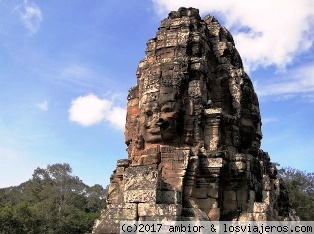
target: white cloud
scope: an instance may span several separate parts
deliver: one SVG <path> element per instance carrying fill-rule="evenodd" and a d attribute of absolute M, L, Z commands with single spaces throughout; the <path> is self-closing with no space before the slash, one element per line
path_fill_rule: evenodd
<path fill-rule="evenodd" d="M 314 95 L 314 64 L 308 64 L 306 65 L 300 66 L 293 69 L 287 71 L 274 79 L 272 79 L 272 83 L 263 83 L 265 84 L 258 83 L 257 88 L 256 86 L 256 91 L 260 97 L 271 96 L 276 96 L 284 99 L 288 99 L 296 95 L 308 96 L 309 97 Z"/>
<path fill-rule="evenodd" d="M 94 72 L 88 68 L 77 64 L 70 64 L 61 71 L 61 75 L 62 77 L 67 79 L 74 78 L 79 79 L 93 76 L 94 74 Z"/>
<path fill-rule="evenodd" d="M 92 87 L 95 82 L 96 84 L 96 80 L 95 77 L 98 77 L 97 76 L 94 71 L 87 67 L 82 65 L 74 64 L 70 64 L 65 67 L 60 71 L 60 75 L 56 77 L 56 81 L 64 84 L 68 84 L 83 87 Z"/>
<path fill-rule="evenodd" d="M 31 34 L 35 34 L 39 29 L 41 23 L 43 19 L 43 15 L 41 9 L 34 3 L 27 1 L 29 0 L 24 0 L 23 4 L 17 8 L 19 12 L 20 19 L 24 26 Z"/>
<path fill-rule="evenodd" d="M 172 10 L 176 10 L 182 6 L 199 8 L 201 13 L 212 13 L 219 12 L 225 19 L 226 28 L 231 29 L 236 45 L 247 68 L 255 69 L 259 66 L 265 67 L 270 65 L 274 65 L 281 69 L 285 68 L 286 65 L 292 62 L 295 56 L 306 51 L 313 45 L 314 27 L 314 4 L 313 0 L 265 0 L 261 1 L 243 0 L 200 0 L 196 1 L 182 0 L 178 1 L 160 0 L 152 0 L 156 11 L 160 15 L 164 17 L 166 13 Z"/>
<path fill-rule="evenodd" d="M 69 120 L 77 123 L 84 126 L 90 126 L 99 123 L 104 120 L 108 122 L 118 129 L 124 129 L 126 112 L 125 109 L 112 105 L 115 104 L 111 101 L 106 99 L 99 99 L 95 94 L 90 94 L 85 96 L 81 96 L 72 101 L 71 106 L 69 110 Z"/>
<path fill-rule="evenodd" d="M 52 80 L 53 82 L 63 86 L 68 87 L 72 90 L 78 90 L 88 92 L 95 90 L 102 91 L 108 85 L 109 87 L 113 80 L 107 79 L 105 75 L 91 67 L 85 64 L 74 63 L 70 63 L 60 68 L 56 69 L 57 71 Z"/>
<path fill-rule="evenodd" d="M 48 102 L 46 99 L 45 101 L 38 103 L 37 106 L 40 110 L 44 111 L 48 111 Z"/>
<path fill-rule="evenodd" d="M 314 93 L 310 93 L 312 94 L 306 94 L 302 96 L 304 98 L 309 101 L 309 102 L 314 103 Z"/>

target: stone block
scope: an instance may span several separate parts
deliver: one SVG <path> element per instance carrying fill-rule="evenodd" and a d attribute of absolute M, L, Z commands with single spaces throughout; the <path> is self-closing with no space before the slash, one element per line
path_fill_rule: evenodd
<path fill-rule="evenodd" d="M 253 221 L 253 213 L 246 212 L 242 212 L 239 217 L 239 220 L 237 221 Z"/>
<path fill-rule="evenodd" d="M 273 209 L 273 217 L 275 220 L 279 220 L 277 219 L 279 215 L 279 213 L 277 209 Z"/>
<path fill-rule="evenodd" d="M 230 162 L 230 168 L 231 170 L 242 171 L 246 170 L 246 163 L 244 162 Z"/>
<path fill-rule="evenodd" d="M 271 192 L 269 191 L 264 191 L 263 189 L 262 194 L 263 203 L 268 204 L 270 204 L 270 201 L 271 197 L 270 196 Z"/>
<path fill-rule="evenodd" d="M 182 202 L 182 192 L 180 191 L 174 191 L 176 190 L 171 191 L 167 191 L 157 190 L 157 196 L 156 201 L 157 203 L 174 204 L 181 204 Z"/>
<path fill-rule="evenodd" d="M 203 66 L 203 64 L 199 62 L 194 62 L 196 63 L 192 63 L 190 67 L 191 70 L 194 71 L 192 70 L 198 71 L 204 69 Z M 201 93 L 200 94 L 201 96 Z"/>
<path fill-rule="evenodd" d="M 157 185 L 158 173 L 156 166 L 139 166 L 135 167 L 130 167 L 126 169 L 123 177 L 124 187 L 124 191 L 131 190 L 151 190 L 156 189 Z"/>
<path fill-rule="evenodd" d="M 206 168 L 219 168 L 223 166 L 224 164 L 224 160 L 221 158 L 211 158 L 203 157 L 201 158 L 200 159 L 200 167 L 205 169 Z"/>
<path fill-rule="evenodd" d="M 212 139 L 211 137 L 209 144 L 209 149 L 212 150 L 217 150 L 218 148 L 219 143 L 220 139 L 219 135 L 212 135 Z"/>
<path fill-rule="evenodd" d="M 187 43 L 188 37 L 189 34 L 187 33 L 181 33 L 177 35 L 179 36 L 178 37 L 177 41 L 179 45 L 185 45 Z"/>
<path fill-rule="evenodd" d="M 173 169 L 177 170 L 184 169 L 184 171 L 187 167 L 190 155 L 190 149 L 186 149 L 182 148 L 184 149 L 176 149 L 175 151 L 175 155 L 173 159 Z"/>
<path fill-rule="evenodd" d="M 208 189 L 207 187 L 203 187 L 201 188 L 194 188 L 192 195 L 192 196 L 196 198 L 200 198 L 202 199 L 207 198 L 207 193 Z"/>
<path fill-rule="evenodd" d="M 182 169 L 171 169 L 164 167 L 162 169 L 162 178 L 173 177 L 182 177 L 186 174 L 186 170 Z"/>
<path fill-rule="evenodd" d="M 116 220 L 136 220 L 138 215 L 137 214 L 137 204 L 125 204 L 121 203 L 123 204 L 110 204 L 106 210 L 104 215 L 109 219 Z"/>
<path fill-rule="evenodd" d="M 138 215 L 141 216 L 163 216 L 167 217 L 172 216 L 177 216 L 181 215 L 182 211 L 182 205 L 176 204 L 153 204 L 145 203 L 142 203 L 138 204 Z"/>
<path fill-rule="evenodd" d="M 203 210 L 199 208 L 196 208 L 192 207 L 190 208 L 183 208 L 182 211 L 182 220 L 185 221 L 202 221 L 209 220 L 207 213 Z M 209 209 L 208 210 L 209 212 Z"/>
<path fill-rule="evenodd" d="M 262 189 L 266 191 L 270 191 L 272 188 L 272 184 L 270 179 L 269 176 L 264 175 L 262 181 Z"/>
<path fill-rule="evenodd" d="M 161 157 L 162 167 L 169 169 L 178 170 L 182 169 L 186 169 L 189 160 L 190 150 L 188 149 L 177 149 L 174 147 L 167 147 L 163 146 L 160 150 L 161 150 Z"/>
<path fill-rule="evenodd" d="M 256 213 L 263 213 L 268 211 L 269 209 L 269 204 L 268 204 L 261 202 L 254 202 L 253 212 Z"/>
<path fill-rule="evenodd" d="M 214 198 L 218 198 L 219 194 L 219 192 L 218 188 L 209 188 L 207 191 L 207 195 L 210 197 Z"/>
<path fill-rule="evenodd" d="M 231 200 L 224 200 L 223 205 L 224 210 L 235 211 L 239 210 L 238 209 L 238 205 L 237 201 Z"/>
<path fill-rule="evenodd" d="M 147 49 L 145 50 L 149 51 L 153 51 L 155 49 L 156 45 L 156 38 L 154 38 L 149 40 L 148 40 L 146 44 L 147 44 Z"/>
<path fill-rule="evenodd" d="M 173 47 L 177 45 L 177 39 L 167 39 L 166 42 L 165 46 L 168 47 Z"/>
<path fill-rule="evenodd" d="M 248 201 L 242 200 L 238 201 L 237 200 L 238 205 L 238 209 L 242 211 L 248 211 Z"/>
<path fill-rule="evenodd" d="M 176 147 L 170 146 L 161 145 L 160 148 L 160 150 L 162 157 L 167 157 L 168 154 L 173 154 L 174 156 L 176 149 Z"/>
<path fill-rule="evenodd" d="M 209 183 L 209 188 L 213 188 L 218 189 L 219 187 L 219 185 L 218 180 L 217 182 L 213 182 Z"/>
<path fill-rule="evenodd" d="M 226 190 L 228 191 L 224 191 L 224 201 L 235 201 L 237 200 L 236 193 L 235 191 L 231 190 Z"/>
<path fill-rule="evenodd" d="M 247 160 L 247 158 L 246 154 L 236 154 L 233 161 L 244 162 L 248 161 Z"/>
<path fill-rule="evenodd" d="M 254 207 L 255 195 L 255 191 L 251 190 L 249 190 L 249 199 L 247 205 L 247 211 L 249 212 L 253 212 Z"/>
<path fill-rule="evenodd" d="M 171 32 L 167 33 L 166 37 L 168 38 L 166 39 L 176 39 L 178 34 L 179 33 L 175 30 L 173 31 L 169 31 Z"/>
<path fill-rule="evenodd" d="M 164 170 L 173 170 L 173 159 L 171 158 L 167 158 L 169 157 L 165 158 L 163 156 L 161 160 L 161 164 L 162 170 L 166 171 Z"/>
<path fill-rule="evenodd" d="M 146 155 L 142 155 L 144 156 L 140 156 L 140 165 L 157 165 L 160 161 L 160 157 L 156 156 Z"/>
<path fill-rule="evenodd" d="M 130 160 L 126 159 L 119 159 L 121 160 L 117 160 L 117 167 L 128 167 L 130 163 Z"/>
<path fill-rule="evenodd" d="M 163 180 L 165 179 L 160 179 L 162 180 L 158 181 L 157 190 L 167 191 L 171 191 L 175 190 L 175 187 L 174 186 L 170 184 L 165 181 Z"/>
<path fill-rule="evenodd" d="M 115 203 L 119 202 L 120 198 L 122 197 L 122 193 L 120 185 L 117 183 L 110 183 L 108 191 L 108 197 L 107 195 L 108 203 Z"/>
<path fill-rule="evenodd" d="M 156 189 L 138 189 L 134 190 L 125 190 L 124 193 L 124 202 L 129 203 L 138 203 L 149 202 L 153 203 L 156 202 Z"/>
<path fill-rule="evenodd" d="M 174 161 L 172 162 L 173 170 L 178 171 L 180 171 L 180 174 L 184 174 L 187 168 L 188 163 L 187 162 L 189 161 L 184 162 L 180 161 Z"/>
<path fill-rule="evenodd" d="M 209 109 L 205 109 L 205 114 L 208 115 L 215 115 L 223 113 L 222 112 L 222 108 L 207 108 Z"/>
<path fill-rule="evenodd" d="M 96 220 L 93 230 L 93 233 L 100 233 L 113 234 L 117 234 L 121 231 L 119 231 L 120 227 L 120 222 L 117 220 L 108 220 L 102 219 L 100 220 Z"/>
<path fill-rule="evenodd" d="M 253 213 L 253 220 L 256 221 L 267 221 L 267 217 L 266 213 Z"/>
<path fill-rule="evenodd" d="M 110 209 L 125 209 L 136 210 L 137 208 L 137 204 L 131 203 L 121 203 L 119 204 L 108 204 L 107 208 Z"/>
<path fill-rule="evenodd" d="M 218 178 L 220 174 L 221 168 L 219 167 L 217 168 L 208 168 L 206 171 L 211 178 Z"/>
<path fill-rule="evenodd" d="M 243 201 L 247 202 L 248 200 L 248 191 L 246 190 L 237 190 L 236 193 L 236 197 L 238 201 Z"/>
<path fill-rule="evenodd" d="M 114 173 L 118 176 L 122 176 L 124 174 L 125 168 L 123 167 L 117 167 L 116 169 L 116 173 Z"/>
<path fill-rule="evenodd" d="M 216 208 L 218 207 L 218 203 L 216 199 L 212 198 L 208 198 L 204 199 L 197 199 L 197 201 L 196 202 L 200 209 L 209 211 L 212 208 Z"/>
<path fill-rule="evenodd" d="M 165 186 L 166 184 L 168 188 L 172 188 L 170 189 L 173 190 L 182 190 L 183 186 L 183 177 L 175 176 L 176 177 L 167 177 L 163 178 L 163 183 Z M 169 189 L 167 189 L 165 190 L 171 190 Z M 171 175 L 173 176 L 173 174 Z"/>

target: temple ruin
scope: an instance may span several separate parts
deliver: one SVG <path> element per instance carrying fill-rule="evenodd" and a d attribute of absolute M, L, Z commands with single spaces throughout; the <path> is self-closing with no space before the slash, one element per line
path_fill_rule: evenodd
<path fill-rule="evenodd" d="M 125 141 L 127 146 L 128 158 L 119 160 L 111 178 L 108 194 L 108 207 L 102 211 L 100 219 L 95 222 L 93 233 L 118 233 L 119 221 L 124 220 L 160 221 L 167 220 L 191 221 L 196 220 L 237 220 L 241 221 L 292 220 L 298 219 L 290 208 L 287 191 L 277 174 L 277 169 L 271 162 L 268 154 L 260 149 L 260 143 L 262 138 L 260 113 L 258 99 L 249 76 L 244 71 L 242 61 L 236 48 L 231 34 L 211 15 L 201 18 L 197 9 L 191 8 L 181 8 L 170 13 L 168 17 L 162 21 L 156 36 L 147 42 L 146 57 L 138 64 L 136 85 L 129 90 L 125 131 Z"/>

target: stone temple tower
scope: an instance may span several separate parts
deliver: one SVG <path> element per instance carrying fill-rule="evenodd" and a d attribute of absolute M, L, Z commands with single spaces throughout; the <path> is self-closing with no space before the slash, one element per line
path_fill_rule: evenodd
<path fill-rule="evenodd" d="M 129 90 L 125 131 L 125 140 L 127 147 L 128 159 L 119 160 L 111 178 L 108 195 L 108 207 L 102 211 L 100 219 L 95 222 L 93 233 L 118 233 L 119 220 L 145 220 L 149 221 L 176 220 L 239 220 L 244 221 L 257 220 L 292 220 L 297 218 L 290 209 L 287 192 L 277 174 L 276 168 L 270 161 L 268 154 L 260 149 L 261 134 L 261 120 L 258 99 L 249 76 L 244 72 L 242 62 L 231 35 L 214 17 L 210 16 L 201 19 L 198 10 L 193 8 L 181 8 L 177 11 L 171 12 L 167 18 L 162 21 L 156 36 L 147 42 L 146 57 L 138 64 L 136 85 Z"/>

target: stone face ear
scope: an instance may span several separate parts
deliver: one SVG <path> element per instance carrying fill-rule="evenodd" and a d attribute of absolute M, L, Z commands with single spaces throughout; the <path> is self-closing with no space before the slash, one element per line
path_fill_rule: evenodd
<path fill-rule="evenodd" d="M 244 71 L 241 59 L 231 35 L 213 16 L 206 16 L 202 21 L 196 8 L 181 8 L 177 11 L 170 12 L 168 17 L 162 21 L 155 37 L 147 42 L 146 56 L 139 64 L 136 72 L 137 84 L 129 90 L 125 132 L 125 141 L 127 145 L 128 159 L 119 161 L 110 181 L 108 200 L 108 208 L 103 211 L 101 217 L 95 224 L 93 232 L 100 233 L 118 232 L 117 223 L 122 220 L 228 220 L 254 221 L 294 219 L 299 219 L 290 209 L 287 193 L 268 155 L 259 148 L 262 137 L 259 103 L 250 78 Z"/>

